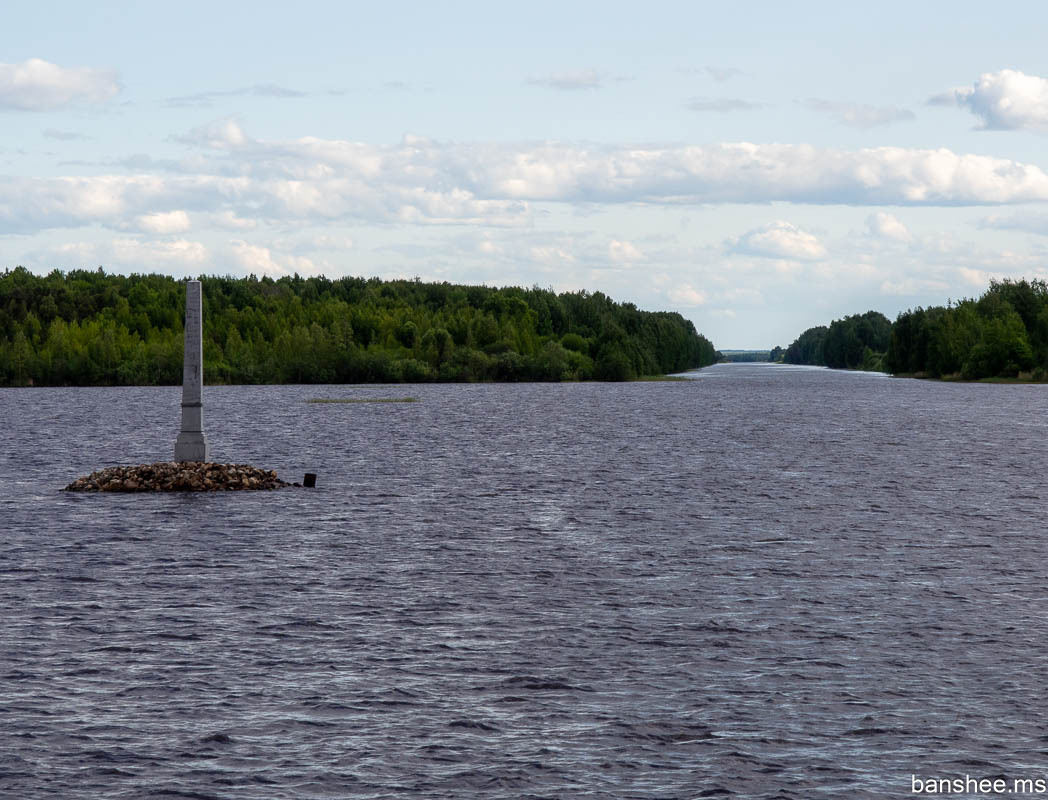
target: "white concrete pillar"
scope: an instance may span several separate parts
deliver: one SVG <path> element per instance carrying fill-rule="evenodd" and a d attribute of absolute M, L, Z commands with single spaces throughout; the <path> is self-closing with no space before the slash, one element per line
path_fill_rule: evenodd
<path fill-rule="evenodd" d="M 186 282 L 186 305 L 182 405 L 182 425 L 175 444 L 175 462 L 198 461 L 209 462 L 209 445 L 203 430 L 202 388 L 203 380 L 202 337 L 202 301 L 201 282 L 195 280 Z"/>

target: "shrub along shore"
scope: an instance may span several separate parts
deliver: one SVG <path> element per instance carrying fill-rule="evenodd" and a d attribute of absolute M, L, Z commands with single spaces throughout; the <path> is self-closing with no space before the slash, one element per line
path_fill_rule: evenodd
<path fill-rule="evenodd" d="M 628 303 L 617 303 L 600 292 L 557 293 L 539 288 L 468 286 L 405 280 L 304 278 L 297 276 L 280 278 L 202 277 L 204 304 L 204 371 L 208 383 L 247 384 L 322 383 L 391 383 L 436 381 L 625 380 L 704 367 L 716 361 L 714 346 L 677 312 L 645 312 Z M 184 289 L 180 280 L 158 274 L 122 276 L 82 270 L 38 276 L 21 267 L 0 274 L 0 385 L 178 385 L 182 377 Z"/>

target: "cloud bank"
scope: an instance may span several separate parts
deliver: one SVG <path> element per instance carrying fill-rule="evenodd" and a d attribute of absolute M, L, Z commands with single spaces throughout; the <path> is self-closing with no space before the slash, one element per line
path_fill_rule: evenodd
<path fill-rule="evenodd" d="M 851 151 L 802 145 L 737 143 L 663 147 L 586 146 L 560 143 L 519 144 L 438 142 L 411 136 L 392 146 L 307 137 L 284 142 L 252 139 L 235 120 L 225 119 L 192 131 L 178 139 L 192 151 L 182 162 L 130 165 L 137 173 L 62 177 L 8 177 L 0 181 L 0 232 L 19 232 L 96 224 L 117 229 L 136 218 L 141 229 L 186 229 L 194 216 L 242 227 L 255 223 L 325 223 L 354 221 L 397 224 L 470 224 L 516 226 L 532 224 L 534 203 L 679 205 L 684 204 L 761 204 L 774 202 L 860 206 L 966 206 L 1048 201 L 1048 175 L 1035 165 L 986 156 L 957 154 L 950 151 L 881 147 Z"/>
<path fill-rule="evenodd" d="M 52 111 L 78 102 L 101 103 L 109 101 L 121 90 L 114 70 L 86 67 L 67 68 L 35 58 L 16 64 L 0 64 L 0 107 L 26 111 Z"/>

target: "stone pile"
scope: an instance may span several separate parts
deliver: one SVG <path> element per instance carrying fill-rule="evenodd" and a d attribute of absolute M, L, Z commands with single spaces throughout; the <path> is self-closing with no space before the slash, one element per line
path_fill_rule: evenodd
<path fill-rule="evenodd" d="M 223 464 L 208 462 L 158 462 L 146 465 L 109 467 L 80 478 L 64 488 L 68 491 L 138 492 L 179 491 L 266 490 L 291 485 L 278 479 L 275 470 L 268 471 L 247 465 Z"/>

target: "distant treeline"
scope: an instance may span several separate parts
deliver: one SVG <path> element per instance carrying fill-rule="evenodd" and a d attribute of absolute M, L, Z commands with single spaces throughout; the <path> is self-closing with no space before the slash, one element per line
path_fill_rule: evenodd
<path fill-rule="evenodd" d="M 304 278 L 297 276 L 277 279 L 201 277 L 204 300 L 204 362 L 208 383 L 359 383 L 364 382 L 625 380 L 707 366 L 715 361 L 714 346 L 678 313 L 641 311 L 630 303 L 616 303 L 600 292 L 555 293 L 549 290 L 456 285 L 405 280 Z M 0 274 L 0 385 L 136 385 L 179 384 L 182 380 L 184 285 L 172 277 L 160 275 L 110 275 L 102 271 L 54 271 L 42 278 L 21 267 Z"/>
<path fill-rule="evenodd" d="M 720 361 L 728 363 L 740 363 L 765 362 L 775 359 L 770 358 L 771 353 L 767 350 L 760 351 L 754 350 L 743 351 L 733 350 L 721 351 Z"/>
<path fill-rule="evenodd" d="M 833 322 L 828 326 L 819 326 L 808 329 L 786 349 L 783 358 L 784 363 L 828 366 L 834 368 L 876 370 L 881 369 L 883 356 L 888 346 L 893 324 L 881 313 L 870 310 L 864 314 L 850 316 Z"/>
<path fill-rule="evenodd" d="M 880 369 L 889 373 L 970 380 L 1000 378 L 1048 379 L 1048 286 L 1043 280 L 994 281 L 978 300 L 968 299 L 942 307 L 918 308 L 901 313 L 893 324 L 875 311 L 807 330 L 786 350 L 786 363 L 817 364 L 841 368 Z"/>

